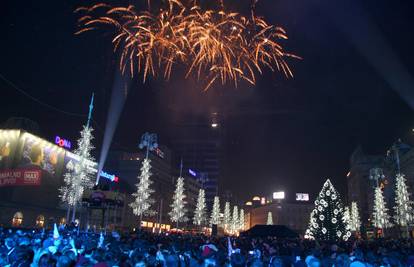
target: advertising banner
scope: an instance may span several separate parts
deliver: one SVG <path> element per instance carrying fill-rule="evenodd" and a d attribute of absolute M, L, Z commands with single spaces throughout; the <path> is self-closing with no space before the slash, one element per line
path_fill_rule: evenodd
<path fill-rule="evenodd" d="M 26 169 L 28 170 L 4 170 L 0 171 L 0 187 L 7 186 L 39 186 L 41 183 L 41 177 L 42 173 L 41 170 L 32 170 Z"/>
<path fill-rule="evenodd" d="M 4 169 L 8 169 L 12 168 L 15 156 L 20 134 L 20 130 L 0 130 L 0 170 Z"/>
<path fill-rule="evenodd" d="M 17 168 L 28 169 L 26 168 L 35 169 L 41 169 L 44 178 L 48 177 L 52 179 L 58 177 L 62 174 L 63 168 L 63 161 L 65 150 L 53 144 L 35 136 L 28 133 L 24 133 L 19 141 L 20 147 L 20 152 L 18 156 Z"/>

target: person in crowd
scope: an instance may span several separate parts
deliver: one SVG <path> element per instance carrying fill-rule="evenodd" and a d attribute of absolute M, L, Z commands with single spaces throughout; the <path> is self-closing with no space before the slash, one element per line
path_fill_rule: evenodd
<path fill-rule="evenodd" d="M 414 240 L 381 240 L 350 242 L 319 242 L 297 239 L 292 240 L 269 237 L 256 238 L 244 237 L 208 237 L 203 235 L 177 234 L 156 234 L 143 232 L 123 233 L 113 232 L 106 235 L 99 233 L 76 231 L 69 227 L 58 231 L 55 226 L 53 231 L 43 231 L 0 229 L 0 266 L 41 267 L 50 267 L 54 266 L 63 267 L 104 267 L 108 266 L 131 267 L 138 266 L 161 267 L 213 267 L 218 266 L 245 267 L 260 267 L 264 266 L 277 267 L 305 266 L 309 267 L 332 266 L 337 267 L 414 266 Z"/>

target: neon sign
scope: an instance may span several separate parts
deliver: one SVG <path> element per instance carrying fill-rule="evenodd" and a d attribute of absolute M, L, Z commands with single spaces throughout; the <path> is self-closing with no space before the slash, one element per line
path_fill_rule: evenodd
<path fill-rule="evenodd" d="M 71 143 L 70 141 L 65 139 L 58 136 L 56 136 L 55 139 L 55 144 L 56 144 L 61 147 L 68 148 L 66 149 L 71 149 Z"/>
<path fill-rule="evenodd" d="M 109 174 L 104 171 L 101 171 L 100 174 L 100 176 L 109 180 L 113 182 L 117 182 L 119 181 L 119 177 L 112 174 Z"/>

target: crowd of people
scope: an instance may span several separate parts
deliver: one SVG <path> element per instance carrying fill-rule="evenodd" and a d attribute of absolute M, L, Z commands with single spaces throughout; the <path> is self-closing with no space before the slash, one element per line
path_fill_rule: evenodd
<path fill-rule="evenodd" d="M 0 229 L 0 266 L 56 266 L 60 267 L 79 266 L 94 266 L 98 267 L 113 266 L 163 266 L 235 266 L 307 266 L 316 267 L 321 266 L 338 267 L 349 266 L 353 267 L 366 266 L 414 266 L 414 243 L 412 239 L 390 240 L 385 239 L 368 241 L 358 240 L 343 242 L 320 242 L 297 239 L 291 240 L 268 237 L 211 237 L 202 235 L 178 234 L 166 233 L 156 234 L 144 232 L 135 232 L 127 234 L 120 234 L 116 232 L 105 233 L 80 232 L 75 229 L 55 228 L 51 230 L 32 230 Z"/>

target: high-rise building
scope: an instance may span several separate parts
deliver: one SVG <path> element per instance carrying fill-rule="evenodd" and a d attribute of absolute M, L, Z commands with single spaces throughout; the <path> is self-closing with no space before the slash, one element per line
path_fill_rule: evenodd
<path fill-rule="evenodd" d="M 195 123 L 182 124 L 177 127 L 172 139 L 172 144 L 175 155 L 175 161 L 177 166 L 182 159 L 184 170 L 191 170 L 193 171 L 205 190 L 207 206 L 211 207 L 213 202 L 214 196 L 218 195 L 218 184 L 220 177 L 220 160 L 221 156 L 220 135 L 220 127 L 217 121 L 204 120 L 200 119 Z"/>

